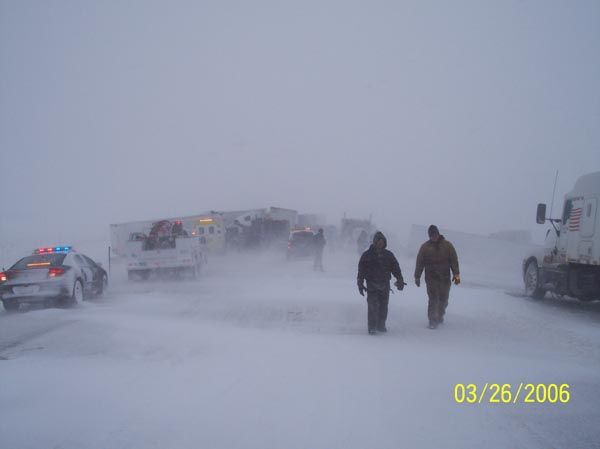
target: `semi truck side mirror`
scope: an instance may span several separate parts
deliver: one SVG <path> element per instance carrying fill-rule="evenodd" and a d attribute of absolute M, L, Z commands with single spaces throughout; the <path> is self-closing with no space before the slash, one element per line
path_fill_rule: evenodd
<path fill-rule="evenodd" d="M 546 204 L 542 203 L 541 203 L 537 205 L 536 222 L 539 224 L 544 224 L 546 220 Z"/>

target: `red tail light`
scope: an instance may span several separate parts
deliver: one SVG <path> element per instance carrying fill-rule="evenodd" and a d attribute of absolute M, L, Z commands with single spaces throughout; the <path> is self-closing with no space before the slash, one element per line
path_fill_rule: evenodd
<path fill-rule="evenodd" d="M 57 277 L 62 275 L 65 273 L 65 269 L 63 268 L 57 267 L 53 267 L 48 269 L 48 277 L 52 278 L 53 277 Z"/>
<path fill-rule="evenodd" d="M 8 277 L 8 274 L 5 272 L 0 272 L 0 282 L 4 282 L 7 281 Z"/>

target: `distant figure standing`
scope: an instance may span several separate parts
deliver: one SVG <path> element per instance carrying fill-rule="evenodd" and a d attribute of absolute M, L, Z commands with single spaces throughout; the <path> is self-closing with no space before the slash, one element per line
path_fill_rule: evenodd
<path fill-rule="evenodd" d="M 429 329 L 435 329 L 439 324 L 444 322 L 444 316 L 448 303 L 452 271 L 452 280 L 457 286 L 460 282 L 460 277 L 458 259 L 454 246 L 441 235 L 436 225 L 431 225 L 428 229 L 429 240 L 422 245 L 417 256 L 415 272 L 415 283 L 419 288 L 421 275 L 425 269 L 425 280 L 427 285 Z"/>
<path fill-rule="evenodd" d="M 314 263 L 313 267 L 315 271 L 324 271 L 322 262 L 323 252 L 326 242 L 324 235 L 323 228 L 319 228 L 318 233 L 314 237 L 314 249 L 315 253 L 314 258 Z"/>
<path fill-rule="evenodd" d="M 357 251 L 359 255 L 363 255 L 362 254 L 368 247 L 368 238 L 367 234 L 365 230 L 362 230 L 359 235 L 358 239 L 357 240 Z"/>
<path fill-rule="evenodd" d="M 382 232 L 376 232 L 373 239 L 373 243 L 368 250 L 362 254 L 358 266 L 357 282 L 359 293 L 363 296 L 366 289 L 367 293 L 368 313 L 368 334 L 375 334 L 379 332 L 387 332 L 386 325 L 388 310 L 391 274 L 397 279 L 394 285 L 400 290 L 403 290 L 405 283 L 397 260 L 393 253 L 386 249 L 387 241 Z M 367 283 L 366 288 L 364 284 L 365 279 Z"/>

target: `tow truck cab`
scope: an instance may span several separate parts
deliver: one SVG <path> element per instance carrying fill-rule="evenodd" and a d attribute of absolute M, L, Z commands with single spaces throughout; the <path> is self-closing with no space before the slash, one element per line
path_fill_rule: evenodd
<path fill-rule="evenodd" d="M 547 291 L 562 295 L 567 295 L 585 301 L 600 299 L 600 215 L 598 211 L 598 203 L 600 199 L 600 171 L 579 177 L 572 191 L 565 195 L 561 218 L 546 218 L 546 204 L 538 204 L 536 220 L 538 224 L 551 223 L 554 229 L 548 229 L 543 249 L 526 257 L 523 263 L 523 274 L 527 295 L 541 299 Z"/>

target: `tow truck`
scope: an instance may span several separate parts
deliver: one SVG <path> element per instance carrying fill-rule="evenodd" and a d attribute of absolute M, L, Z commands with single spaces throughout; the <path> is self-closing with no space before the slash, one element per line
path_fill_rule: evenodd
<path fill-rule="evenodd" d="M 550 223 L 553 228 L 547 231 L 545 243 L 542 249 L 530 254 L 524 259 L 522 268 L 526 294 L 534 298 L 541 299 L 549 292 L 559 295 L 565 295 L 584 301 L 600 299 L 600 215 L 597 210 L 600 197 L 600 171 L 579 177 L 572 191 L 565 195 L 562 218 L 546 218 L 546 204 L 538 203 L 536 220 L 538 224 Z"/>
<path fill-rule="evenodd" d="M 154 223 L 148 235 L 142 232 L 132 232 L 127 243 L 127 271 L 129 280 L 148 280 L 150 276 L 178 278 L 187 277 L 194 279 L 200 274 L 204 259 L 199 240 L 184 230 L 181 221 L 162 220 Z"/>

